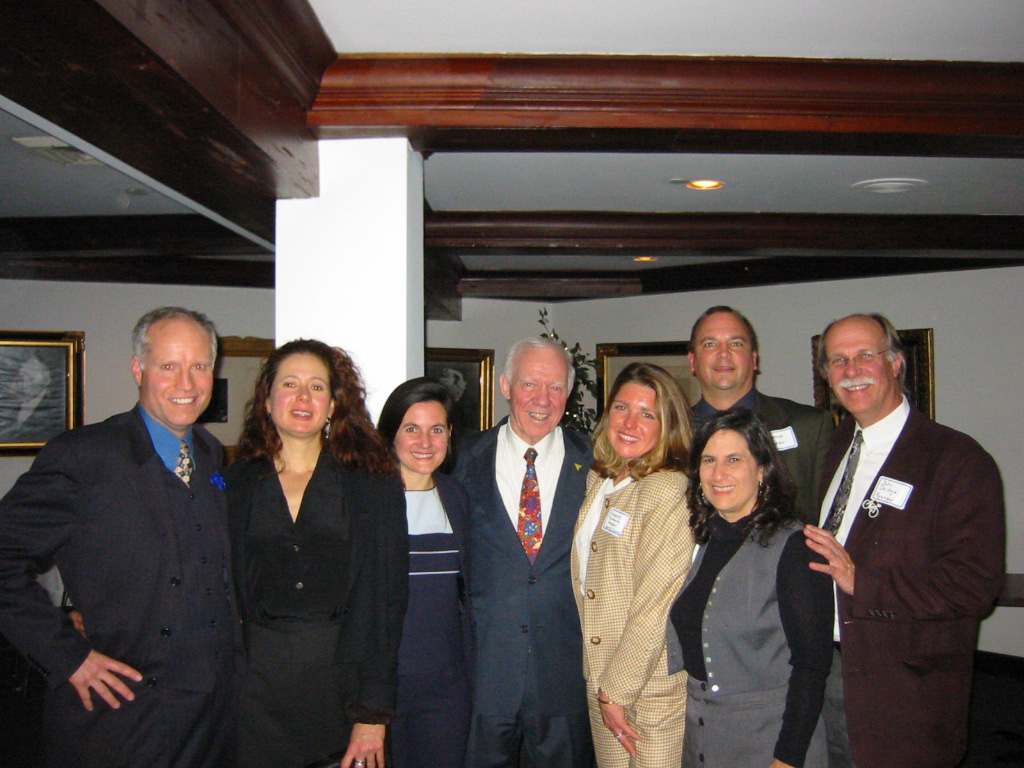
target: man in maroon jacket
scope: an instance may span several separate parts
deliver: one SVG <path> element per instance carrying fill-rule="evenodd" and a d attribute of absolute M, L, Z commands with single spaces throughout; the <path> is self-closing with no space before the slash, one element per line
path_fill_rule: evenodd
<path fill-rule="evenodd" d="M 825 330 L 817 362 L 841 405 L 851 413 L 836 430 L 825 466 L 820 527 L 806 526 L 808 545 L 827 559 L 828 565 L 811 564 L 834 578 L 837 600 L 836 649 L 822 714 L 828 731 L 831 768 L 948 768 L 957 764 L 965 752 L 972 663 L 980 619 L 990 610 L 1004 577 L 1005 517 L 1001 477 L 993 459 L 969 436 L 933 422 L 910 405 L 903 393 L 904 357 L 894 326 L 882 315 L 853 315 L 831 323 Z"/>

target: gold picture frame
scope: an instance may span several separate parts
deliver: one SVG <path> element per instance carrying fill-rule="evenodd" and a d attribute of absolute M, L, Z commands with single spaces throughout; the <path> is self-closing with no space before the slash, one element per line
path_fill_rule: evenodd
<path fill-rule="evenodd" d="M 448 387 L 453 399 L 452 411 L 449 415 L 453 425 L 460 434 L 472 433 L 488 429 L 492 426 L 494 402 L 493 382 L 494 372 L 494 349 L 435 348 L 426 348 L 425 370 L 427 375 L 438 379 Z"/>
<path fill-rule="evenodd" d="M 691 407 L 700 399 L 700 389 L 697 380 L 692 373 L 688 359 L 689 341 L 656 342 L 601 343 L 597 345 L 597 376 L 598 388 L 601 398 L 597 405 L 598 417 L 602 414 L 609 395 L 609 390 L 617 375 L 630 363 L 640 361 L 656 364 L 666 369 L 680 385 Z"/>
<path fill-rule="evenodd" d="M 253 337 L 223 336 L 219 338 L 218 355 L 213 393 L 210 404 L 198 421 L 223 444 L 228 462 L 234 459 L 247 405 L 253 394 L 256 379 L 264 360 L 276 347 L 272 339 Z"/>
<path fill-rule="evenodd" d="M 84 413 L 84 369 L 85 335 L 82 331 L 0 331 L 0 456 L 34 456 L 52 438 L 83 423 Z"/>

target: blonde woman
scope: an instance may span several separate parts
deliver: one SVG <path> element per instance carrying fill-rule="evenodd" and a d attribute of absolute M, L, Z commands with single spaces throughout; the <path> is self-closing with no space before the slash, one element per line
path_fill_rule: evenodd
<path fill-rule="evenodd" d="M 678 385 L 666 370 L 647 363 L 632 363 L 616 379 L 595 435 L 594 461 L 577 524 L 572 553 L 573 585 L 583 631 L 584 673 L 588 686 L 590 719 L 599 768 L 660 768 L 678 763 L 682 748 L 686 697 L 686 674 L 669 675 L 665 637 L 668 611 L 683 582 L 691 559 L 694 542 L 688 524 L 685 471 L 692 434 L 690 410 Z"/>

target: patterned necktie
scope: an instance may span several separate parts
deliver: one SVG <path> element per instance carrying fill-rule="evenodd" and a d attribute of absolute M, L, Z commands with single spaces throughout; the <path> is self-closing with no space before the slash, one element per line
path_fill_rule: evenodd
<path fill-rule="evenodd" d="M 534 448 L 529 448 L 524 455 L 527 464 L 520 497 L 518 525 L 517 530 L 525 551 L 531 563 L 534 563 L 541 544 L 543 535 L 542 528 L 539 489 L 534 462 L 538 452 Z"/>
<path fill-rule="evenodd" d="M 855 435 L 845 469 L 835 496 L 828 516 L 822 528 L 836 535 L 841 524 L 851 491 L 855 472 L 858 464 L 860 450 L 863 442 L 862 431 L 858 429 Z"/>
<path fill-rule="evenodd" d="M 180 444 L 179 453 L 176 467 L 173 473 L 182 480 L 187 485 L 189 484 L 194 467 L 187 442 L 183 439 Z"/>

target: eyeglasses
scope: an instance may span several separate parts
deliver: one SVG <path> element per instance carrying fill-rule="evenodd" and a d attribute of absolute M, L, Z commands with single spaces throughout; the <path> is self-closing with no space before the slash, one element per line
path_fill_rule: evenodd
<path fill-rule="evenodd" d="M 888 347 L 877 351 L 861 351 L 849 357 L 845 357 L 837 355 L 831 357 L 826 360 L 826 365 L 828 369 L 835 371 L 845 369 L 849 363 L 854 362 L 860 367 L 865 367 L 871 365 L 877 358 L 890 350 Z"/>

